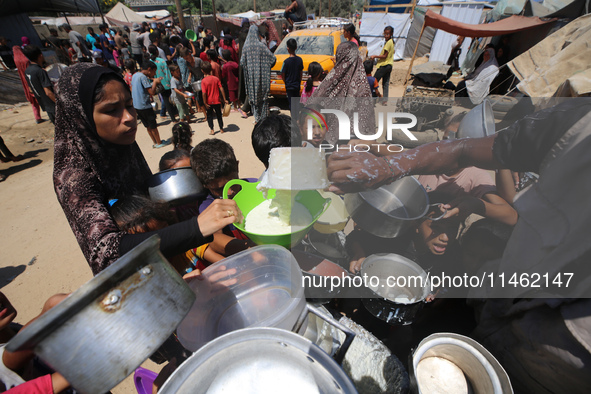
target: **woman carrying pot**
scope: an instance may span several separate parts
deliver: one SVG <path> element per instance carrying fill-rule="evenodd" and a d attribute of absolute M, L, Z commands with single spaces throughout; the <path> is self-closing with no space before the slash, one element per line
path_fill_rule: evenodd
<path fill-rule="evenodd" d="M 108 203 L 110 199 L 137 194 L 147 195 L 146 181 L 152 174 L 135 140 L 137 126 L 136 115 L 129 89 L 121 77 L 110 69 L 82 62 L 69 68 L 62 75 L 58 84 L 56 115 L 54 163 L 54 186 L 58 199 L 83 253 L 95 275 L 101 271 L 144 240 L 155 234 L 161 237 L 160 249 L 165 256 L 173 256 L 211 241 L 213 233 L 231 223 L 242 220 L 242 215 L 234 202 L 230 200 L 217 200 L 197 217 L 160 230 L 141 234 L 127 234 L 119 230 L 108 210 Z"/>

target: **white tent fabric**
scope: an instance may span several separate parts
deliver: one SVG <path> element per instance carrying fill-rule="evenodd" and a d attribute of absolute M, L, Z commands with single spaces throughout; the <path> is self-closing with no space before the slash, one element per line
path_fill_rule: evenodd
<path fill-rule="evenodd" d="M 31 20 L 40 20 L 40 24 L 49 25 L 60 26 L 63 24 L 68 23 L 72 26 L 81 25 L 86 25 L 99 24 L 103 23 L 100 16 L 90 17 L 84 17 L 68 16 L 67 20 L 63 17 L 54 18 L 38 17 L 31 17 Z"/>
<path fill-rule="evenodd" d="M 549 97 L 559 95 L 568 95 L 572 96 L 587 95 L 591 89 L 588 78 L 590 74 L 591 64 L 591 14 L 587 14 L 571 22 L 547 37 L 529 50 L 520 55 L 507 64 L 515 76 L 522 81 L 516 86 L 520 91 L 531 97 Z"/>
<path fill-rule="evenodd" d="M 126 6 L 122 3 L 117 3 L 113 9 L 106 14 L 105 17 L 119 21 L 129 23 L 141 23 L 147 20 L 145 16 L 139 15 L 135 12 Z"/>
<path fill-rule="evenodd" d="M 136 12 L 137 14 L 142 16 L 146 18 L 161 18 L 170 16 L 170 12 L 167 10 L 153 10 L 155 11 L 150 11 Z"/>
<path fill-rule="evenodd" d="M 235 14 L 231 15 L 232 17 L 245 18 L 250 19 L 248 20 L 254 19 L 258 19 L 260 16 L 260 14 L 255 12 L 251 10 L 248 11 L 243 13 Z"/>
<path fill-rule="evenodd" d="M 383 31 L 386 26 L 392 26 L 394 30 L 395 49 L 394 58 L 395 61 L 403 59 L 406 40 L 411 23 L 410 14 L 401 14 L 377 12 L 364 12 L 362 15 L 360 33 L 359 33 L 361 40 L 367 42 L 368 51 L 368 55 L 379 55 L 385 43 L 383 36 Z"/>
<path fill-rule="evenodd" d="M 442 10 L 441 15 L 459 22 L 471 24 L 479 24 L 483 8 L 483 4 L 454 4 L 452 5 L 445 5 Z M 439 61 L 445 63 L 447 62 L 453 46 L 455 46 L 458 36 L 449 33 L 442 30 L 438 30 L 435 35 L 431 49 L 429 61 Z M 466 36 L 462 45 L 462 51 L 459 60 L 459 64 L 462 65 L 468 52 L 472 39 Z"/>

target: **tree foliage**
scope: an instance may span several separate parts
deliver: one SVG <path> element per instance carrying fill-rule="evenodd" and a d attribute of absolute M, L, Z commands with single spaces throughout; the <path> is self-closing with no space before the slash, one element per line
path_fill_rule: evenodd
<path fill-rule="evenodd" d="M 348 17 L 356 10 L 361 10 L 364 4 L 363 0 L 330 0 L 330 16 Z M 216 11 L 221 12 L 225 12 L 231 14 L 241 13 L 254 9 L 254 0 L 216 0 Z M 303 0 L 308 14 L 314 14 L 317 16 L 328 16 L 329 12 L 329 0 Z M 288 0 L 256 0 L 256 12 L 262 12 L 277 9 L 283 9 L 292 1 Z"/>

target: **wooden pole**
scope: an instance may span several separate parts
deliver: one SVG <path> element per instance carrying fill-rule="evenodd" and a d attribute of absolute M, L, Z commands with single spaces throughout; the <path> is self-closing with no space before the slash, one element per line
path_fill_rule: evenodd
<path fill-rule="evenodd" d="M 406 92 L 406 87 L 411 73 L 412 67 L 418 48 L 421 39 L 426 26 L 425 25 L 425 21 L 424 21 L 421 32 L 414 50 L 412 58 L 409 66 L 404 83 L 404 92 Z"/>
<path fill-rule="evenodd" d="M 329 0 L 328 12 L 328 16 L 330 19 L 331 15 L 331 6 L 332 0 Z"/>
<path fill-rule="evenodd" d="M 184 31 L 186 31 L 186 27 L 184 18 L 183 11 L 181 3 L 181 0 L 175 0 L 176 7 L 177 11 L 177 16 L 178 14 L 180 28 Z"/>
<path fill-rule="evenodd" d="M 254 4 L 253 7 L 254 9 L 253 10 L 256 14 L 256 0 L 254 0 Z"/>
<path fill-rule="evenodd" d="M 319 3 L 319 13 L 318 17 L 320 18 L 322 14 L 322 1 L 320 0 Z"/>
<path fill-rule="evenodd" d="M 96 4 L 98 9 L 101 16 L 101 17 L 103 24 L 106 24 L 104 16 L 98 0 L 96 0 Z"/>
<path fill-rule="evenodd" d="M 213 14 L 215 26 L 216 33 L 215 33 L 219 38 L 219 32 L 217 20 L 215 4 L 215 0 L 212 0 L 212 4 Z"/>

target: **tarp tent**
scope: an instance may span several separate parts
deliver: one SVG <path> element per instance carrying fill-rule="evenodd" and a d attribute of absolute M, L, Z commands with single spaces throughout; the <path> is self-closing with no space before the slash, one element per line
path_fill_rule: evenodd
<path fill-rule="evenodd" d="M 395 47 L 394 60 L 399 60 L 403 59 L 406 42 L 406 38 L 411 24 L 410 18 L 410 14 L 393 14 L 381 12 L 364 12 L 362 15 L 360 32 L 359 33 L 361 40 L 367 42 L 368 51 L 368 55 L 379 55 L 385 43 L 383 36 L 383 31 L 386 26 L 391 26 L 395 29 L 393 38 L 395 42 Z"/>
<path fill-rule="evenodd" d="M 520 91 L 532 97 L 571 96 L 588 95 L 591 91 L 591 48 L 589 44 L 591 40 L 591 13 L 573 21 L 544 39 L 528 51 L 513 59 L 508 65 L 513 74 L 521 81 L 517 86 Z"/>
<path fill-rule="evenodd" d="M 116 22 L 125 22 L 131 24 L 136 23 L 140 23 L 148 21 L 146 17 L 139 15 L 129 8 L 122 3 L 117 3 L 104 17 L 109 20 L 110 23 L 115 24 L 120 24 Z"/>
<path fill-rule="evenodd" d="M 82 13 L 86 12 L 91 13 L 100 13 L 97 1 L 95 0 L 1 0 L 0 5 L 3 16 L 26 12 L 63 12 Z"/>
<path fill-rule="evenodd" d="M 538 17 L 513 16 L 499 21 L 486 24 L 469 24 L 458 22 L 428 10 L 425 16 L 425 26 L 430 26 L 459 36 L 470 37 L 490 37 L 513 33 L 525 30 L 548 23 L 554 22 L 554 19 L 547 20 L 543 20 Z"/>
<path fill-rule="evenodd" d="M 482 13 L 484 6 L 483 4 L 475 4 L 471 3 L 465 4 L 457 3 L 459 4 L 444 5 L 440 15 L 459 22 L 470 24 L 478 24 L 481 20 Z M 436 32 L 430 52 L 429 62 L 441 62 L 446 63 L 453 47 L 456 43 L 458 36 L 440 29 Z M 471 43 L 471 38 L 465 38 L 462 44 L 462 51 L 459 58 L 459 65 L 463 64 Z"/>

